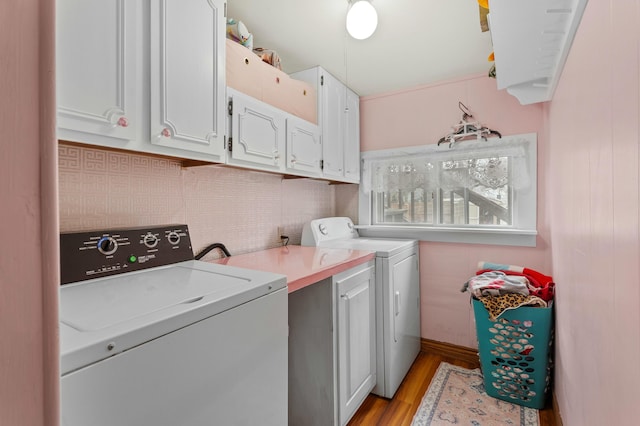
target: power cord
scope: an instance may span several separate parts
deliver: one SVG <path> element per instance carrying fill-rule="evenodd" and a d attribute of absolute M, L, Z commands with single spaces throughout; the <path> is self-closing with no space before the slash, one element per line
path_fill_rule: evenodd
<path fill-rule="evenodd" d="M 289 237 L 285 235 L 280 235 L 280 238 L 283 244 L 283 246 L 287 246 L 289 242 Z"/>
<path fill-rule="evenodd" d="M 195 261 L 196 260 L 200 260 L 201 259 L 207 254 L 214 249 L 219 249 L 223 252 L 226 257 L 230 257 L 231 255 L 230 253 L 224 245 L 225 244 L 219 243 L 213 243 L 203 249 L 201 252 L 194 256 Z"/>

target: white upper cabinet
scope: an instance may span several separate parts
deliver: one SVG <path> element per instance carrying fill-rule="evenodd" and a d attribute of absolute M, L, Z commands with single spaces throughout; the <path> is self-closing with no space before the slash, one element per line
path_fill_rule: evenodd
<path fill-rule="evenodd" d="M 229 164 L 261 170 L 285 173 L 286 126 L 286 114 L 282 111 L 263 102 L 243 94 L 232 89 L 228 89 L 230 118 L 229 151 L 227 162 Z"/>
<path fill-rule="evenodd" d="M 216 163 L 224 163 L 253 169 L 342 182 L 359 182 L 359 98 L 341 82 L 319 67 L 298 73 L 295 80 L 262 62 L 250 52 L 241 51 L 247 57 L 234 69 L 246 67 L 245 61 L 261 65 L 262 96 L 276 107 L 227 87 L 225 0 L 57 0 L 56 8 L 58 139 Z M 233 115 L 228 108 L 228 98 L 233 102 Z M 315 125 L 316 107 L 319 124 Z"/>
<path fill-rule="evenodd" d="M 152 0 L 151 5 L 151 43 L 150 47 L 151 115 L 151 143 L 160 146 L 206 154 L 202 159 L 224 161 L 225 152 L 225 121 L 226 117 L 225 96 L 224 34 L 225 30 L 224 0 Z"/>
<path fill-rule="evenodd" d="M 137 78 L 136 52 L 138 40 L 136 27 L 139 16 L 140 2 L 127 0 L 57 0 L 56 5 L 56 28 L 57 127 L 59 139 L 118 147 L 127 147 L 129 141 L 136 138 L 136 131 L 140 127 L 136 92 Z"/>
<path fill-rule="evenodd" d="M 359 97 L 336 78 L 320 67 L 310 69 L 291 74 L 291 77 L 305 81 L 316 87 L 318 103 L 318 124 L 321 130 L 322 142 L 322 158 L 323 162 L 322 171 L 322 176 L 327 179 L 346 182 L 358 183 L 360 179 L 359 170 Z"/>
<path fill-rule="evenodd" d="M 306 177 L 321 177 L 322 144 L 319 126 L 285 112 L 280 109 L 231 88 L 227 88 L 229 99 L 229 119 L 227 164 Z"/>
<path fill-rule="evenodd" d="M 346 103 L 346 95 L 345 86 L 338 80 L 326 71 L 321 76 L 321 86 L 318 90 L 318 97 L 320 104 L 318 109 L 321 113 L 319 123 L 322 129 L 323 141 L 323 175 L 328 178 L 332 178 L 340 181 L 344 175 L 344 141 L 346 129 L 346 117 L 345 113 Z"/>
<path fill-rule="evenodd" d="M 491 0 L 489 19 L 495 55 L 496 75 L 498 89 L 505 89 L 524 105 L 551 100 L 560 77 L 576 32 L 588 0 Z"/>
<path fill-rule="evenodd" d="M 59 0 L 56 5 L 57 25 L 56 33 L 58 124 L 58 138 L 70 141 L 213 162 L 225 162 L 226 99 L 225 90 L 225 0 Z"/>
<path fill-rule="evenodd" d="M 286 168 L 288 173 L 305 176 L 314 177 L 321 177 L 321 172 L 322 144 L 321 141 L 320 130 L 318 126 L 305 120 L 292 116 L 288 116 L 286 124 L 287 129 L 286 142 Z"/>
<path fill-rule="evenodd" d="M 360 183 L 360 129 L 359 96 L 348 88 L 346 94 L 345 129 L 344 152 L 344 178 L 346 182 Z"/>

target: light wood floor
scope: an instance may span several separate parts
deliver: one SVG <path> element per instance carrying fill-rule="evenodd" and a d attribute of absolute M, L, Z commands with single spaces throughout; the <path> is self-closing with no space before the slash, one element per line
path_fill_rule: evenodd
<path fill-rule="evenodd" d="M 478 368 L 479 364 L 442 355 L 422 351 L 418 356 L 412 367 L 394 396 L 391 400 L 370 394 L 348 424 L 349 426 L 364 425 L 395 426 L 410 425 L 414 415 L 439 365 L 443 361 L 466 368 Z M 540 426 L 556 426 L 554 412 L 549 402 L 548 407 L 540 411 Z"/>

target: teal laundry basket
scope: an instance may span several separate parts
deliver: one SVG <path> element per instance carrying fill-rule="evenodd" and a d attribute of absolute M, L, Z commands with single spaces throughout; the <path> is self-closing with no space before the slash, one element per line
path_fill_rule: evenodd
<path fill-rule="evenodd" d="M 521 307 L 505 311 L 494 321 L 489 319 L 488 311 L 479 300 L 473 299 L 473 307 L 476 324 L 481 367 L 484 379 L 485 391 L 489 396 L 531 408 L 541 409 L 545 406 L 546 396 L 550 386 L 552 362 L 553 326 L 553 303 L 549 302 L 549 307 Z"/>

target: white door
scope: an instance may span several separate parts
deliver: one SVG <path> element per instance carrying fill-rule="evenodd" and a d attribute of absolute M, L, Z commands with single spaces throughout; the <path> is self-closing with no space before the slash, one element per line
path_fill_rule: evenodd
<path fill-rule="evenodd" d="M 360 179 L 360 135 L 359 122 L 360 118 L 359 111 L 359 96 L 348 88 L 346 92 L 345 128 L 344 151 L 344 177 L 347 182 L 359 183 Z"/>
<path fill-rule="evenodd" d="M 327 72 L 323 72 L 322 79 L 322 113 L 321 120 L 323 143 L 323 175 L 327 178 L 334 178 L 337 180 L 342 180 L 344 175 L 344 146 L 345 124 L 345 110 L 346 88 L 340 81 Z"/>
<path fill-rule="evenodd" d="M 120 0 L 105 1 L 99 0 L 57 0 L 56 5 L 56 46 L 57 116 L 58 138 L 109 146 L 124 147 L 129 140 L 135 139 L 138 124 L 136 90 L 136 61 L 138 13 L 139 2 Z"/>
<path fill-rule="evenodd" d="M 230 133 L 228 164 L 242 166 L 271 171 L 284 172 L 285 168 L 286 130 L 286 117 L 284 112 L 258 100 L 230 89 L 231 108 L 231 135 Z"/>
<path fill-rule="evenodd" d="M 371 261 L 362 268 L 355 268 L 335 276 L 338 299 L 338 340 L 339 412 L 340 424 L 345 425 L 364 400 L 376 383 L 375 332 L 375 282 L 374 265 Z"/>
<path fill-rule="evenodd" d="M 226 26 L 224 14 L 225 0 L 153 0 L 151 4 L 151 66 L 151 143 L 162 146 L 205 154 L 201 158 L 205 160 L 224 161 L 225 149 L 224 143 L 226 111 L 224 46 Z"/>
<path fill-rule="evenodd" d="M 322 147 L 319 126 L 294 116 L 288 116 L 286 124 L 287 128 L 286 145 L 286 166 L 287 170 L 299 175 L 303 175 L 317 177 L 321 174 L 320 162 L 322 158 Z"/>

